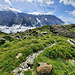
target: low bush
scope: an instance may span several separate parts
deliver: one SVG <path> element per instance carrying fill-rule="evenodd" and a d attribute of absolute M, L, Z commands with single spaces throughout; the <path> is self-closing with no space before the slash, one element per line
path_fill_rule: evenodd
<path fill-rule="evenodd" d="M 37 52 L 37 51 L 45 49 L 43 48 L 45 47 L 41 44 L 32 44 L 31 46 L 30 44 L 30 49 L 28 49 L 34 51 L 32 52 Z"/>
<path fill-rule="evenodd" d="M 14 41 L 16 39 L 9 36 L 3 36 L 3 38 L 9 41 Z"/>

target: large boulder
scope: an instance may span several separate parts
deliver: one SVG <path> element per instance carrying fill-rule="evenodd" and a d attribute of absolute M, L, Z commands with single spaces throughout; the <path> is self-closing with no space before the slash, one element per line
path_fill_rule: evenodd
<path fill-rule="evenodd" d="M 75 38 L 75 32 L 70 31 L 68 28 L 62 25 L 51 25 L 50 27 L 50 31 L 58 35 L 67 36 L 65 37 Z"/>
<path fill-rule="evenodd" d="M 45 63 L 43 62 L 39 62 L 38 65 L 41 66 L 47 65 L 46 61 Z"/>
<path fill-rule="evenodd" d="M 0 44 L 4 44 L 6 40 L 2 38 L 0 40 Z"/>
<path fill-rule="evenodd" d="M 49 75 L 52 69 L 52 65 L 46 65 L 38 67 L 37 68 L 37 75 Z"/>
<path fill-rule="evenodd" d="M 75 24 L 72 24 L 68 27 L 71 28 L 75 27 Z"/>

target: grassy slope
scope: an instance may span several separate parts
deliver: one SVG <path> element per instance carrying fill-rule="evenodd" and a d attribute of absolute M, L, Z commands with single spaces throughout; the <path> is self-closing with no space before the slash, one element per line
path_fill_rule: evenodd
<path fill-rule="evenodd" d="M 37 35 L 35 36 L 28 36 L 28 38 L 21 40 L 20 39 L 12 41 L 8 43 L 6 43 L 0 46 L 0 75 L 8 75 L 6 74 L 10 75 L 12 74 L 10 74 L 12 70 L 16 68 L 16 67 L 20 65 L 20 62 L 21 64 L 24 60 L 25 62 L 25 59 L 28 55 L 38 51 L 41 50 L 45 49 L 43 48 L 45 47 L 49 45 L 49 44 L 54 42 L 52 38 L 51 40 L 52 36 L 51 38 L 50 35 L 45 35 L 41 37 L 42 36 L 37 37 Z M 18 59 L 16 59 L 16 55 L 19 53 L 23 53 L 23 56 Z M 48 29 L 46 27 L 46 25 L 43 29 L 45 30 L 42 30 L 39 31 L 40 34 L 41 31 L 45 31 L 46 30 L 47 31 L 50 33 Z M 38 29 L 34 29 L 31 31 L 36 30 Z M 48 27 L 49 29 L 49 26 Z"/>
<path fill-rule="evenodd" d="M 66 75 L 70 73 L 72 74 L 70 75 L 72 75 L 74 70 L 75 66 L 72 65 L 64 60 L 65 58 L 66 60 L 66 56 L 62 58 L 59 57 L 59 59 L 57 56 L 55 60 L 54 58 L 56 57 L 50 57 L 52 58 L 50 59 L 49 53 L 48 55 L 47 50 L 50 52 L 50 50 L 52 50 L 53 48 L 54 47 L 54 49 L 56 48 L 59 49 L 59 52 L 61 47 L 62 51 L 64 49 L 66 49 L 66 47 L 70 47 L 71 49 L 72 45 L 70 45 L 67 41 L 68 38 L 60 36 L 57 36 L 50 32 L 49 27 L 50 26 L 43 26 L 42 29 L 40 29 L 36 28 L 32 30 L 32 31 L 36 30 L 40 33 L 44 31 L 44 32 L 46 31 L 50 34 L 47 34 L 43 36 L 38 36 L 38 38 L 36 34 L 33 34 L 36 36 L 28 36 L 28 38 L 21 40 L 20 39 L 9 42 L 11 43 L 6 43 L 0 46 L 0 75 L 11 75 L 11 71 L 17 67 L 18 66 L 24 61 L 25 61 L 25 59 L 28 55 L 38 51 L 41 50 L 42 50 L 50 44 L 54 42 L 53 40 L 55 40 L 59 43 L 57 43 L 57 46 L 55 46 L 51 47 L 51 49 L 49 49 L 45 50 L 45 52 L 40 55 L 39 56 L 36 60 L 35 58 L 35 63 L 33 68 L 34 70 L 33 74 L 36 75 L 36 70 L 37 64 L 39 61 L 42 62 L 48 62 L 46 63 L 51 64 L 53 65 L 53 69 L 51 74 L 54 75 Z M 23 56 L 18 59 L 16 59 L 16 55 L 19 53 L 23 53 Z M 31 75 L 31 71 L 27 71 L 29 72 L 25 72 L 25 75 Z M 21 33 L 16 33 L 18 34 L 14 34 L 16 35 L 21 34 Z M 26 33 L 22 33 L 23 34 L 21 35 L 26 35 Z M 6 34 L 1 34 L 0 36 L 2 36 Z M 71 55 L 69 52 L 68 56 Z M 52 56 L 54 54 L 50 55 Z M 73 59 L 75 58 L 73 57 L 72 57 Z M 55 50 L 54 52 L 55 55 Z M 74 38 L 73 40 L 75 40 Z M 60 49 L 59 47 L 60 45 Z"/>
<path fill-rule="evenodd" d="M 36 67 L 38 67 L 38 62 L 47 62 L 47 64 L 52 64 L 53 68 L 51 74 L 49 75 L 75 75 L 75 65 L 74 65 L 67 59 L 75 59 L 75 46 L 69 44 L 67 41 L 68 38 L 67 38 L 60 36 L 53 36 L 54 39 L 55 37 L 55 39 L 58 43 L 54 46 L 47 49 L 35 59 L 35 62 L 33 67 L 34 71 L 34 75 L 36 75 Z"/>

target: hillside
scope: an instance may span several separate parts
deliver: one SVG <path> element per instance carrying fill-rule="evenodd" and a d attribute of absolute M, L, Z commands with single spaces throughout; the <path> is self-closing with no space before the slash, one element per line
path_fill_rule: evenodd
<path fill-rule="evenodd" d="M 10 11 L 0 11 L 0 25 L 4 26 L 2 25 L 12 26 L 14 24 L 20 25 L 19 24 L 29 27 L 28 26 L 34 27 L 32 26 L 37 27 L 39 26 L 39 27 L 43 25 L 49 25 L 56 24 L 60 24 L 65 23 L 60 19 L 58 18 L 54 15 L 35 15 L 23 13 L 16 12 Z"/>
<path fill-rule="evenodd" d="M 0 33 L 0 39 L 1 37 L 0 42 L 0 75 L 13 75 L 12 71 L 18 67 L 21 66 L 21 63 L 25 62 L 27 56 L 32 55 L 35 53 L 37 53 L 39 51 L 44 50 L 36 59 L 35 57 L 34 63 L 32 69 L 33 69 L 32 71 L 30 70 L 26 71 L 26 68 L 24 71 L 24 75 L 37 75 L 36 68 L 38 67 L 38 63 L 41 62 L 46 62 L 47 64 L 51 64 L 53 69 L 52 70 L 50 74 L 48 75 L 75 75 L 75 44 L 73 45 L 66 40 L 70 39 L 74 41 L 75 41 L 75 38 L 70 38 L 70 37 L 57 34 L 50 31 L 50 26 L 48 25 L 45 26 L 39 27 L 32 29 L 27 30 L 23 32 L 12 33 L 8 34 L 1 32 Z M 73 27 L 74 25 L 74 23 L 72 27 L 69 27 L 72 25 L 64 25 L 64 27 L 66 27 L 73 32 L 75 32 L 75 27 Z M 5 40 L 5 41 L 3 44 L 1 39 Z M 21 71 L 16 72 L 21 75 Z M 22 56 L 18 57 L 16 57 L 20 54 Z M 54 43 L 55 43 L 55 45 L 51 45 Z M 16 73 L 15 75 L 17 75 Z"/>

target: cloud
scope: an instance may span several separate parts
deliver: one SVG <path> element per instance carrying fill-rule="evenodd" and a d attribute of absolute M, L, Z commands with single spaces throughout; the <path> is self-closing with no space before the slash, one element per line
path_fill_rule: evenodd
<path fill-rule="evenodd" d="M 72 11 L 71 10 L 69 14 L 73 14 L 71 15 L 75 16 L 75 10 Z"/>
<path fill-rule="evenodd" d="M 47 5 L 54 4 L 54 1 L 52 0 L 11 0 L 13 1 L 17 1 L 26 2 L 30 2 L 30 3 L 34 2 L 43 4 L 44 3 L 49 4 Z"/>
<path fill-rule="evenodd" d="M 64 12 L 68 12 L 70 11 L 66 11 Z"/>
<path fill-rule="evenodd" d="M 53 12 L 44 13 L 38 12 L 31 12 L 33 13 L 29 13 L 27 14 L 39 15 L 53 15 Z"/>
<path fill-rule="evenodd" d="M 75 7 L 75 0 L 60 0 L 59 3 L 62 3 L 63 1 L 64 5 L 70 5 L 70 4 Z"/>
<path fill-rule="evenodd" d="M 12 10 L 10 11 L 20 12 L 21 13 L 23 11 L 19 10 L 18 10 L 14 8 L 10 7 L 6 5 L 0 5 L 0 11 L 6 10 L 7 11 Z"/>
<path fill-rule="evenodd" d="M 75 23 L 75 18 L 68 17 L 68 18 L 61 16 L 58 17 L 63 20 L 65 23 L 63 24 L 66 24 Z"/>
<path fill-rule="evenodd" d="M 21 13 L 23 11 L 19 10 L 16 10 L 18 9 L 8 7 L 8 9 L 13 11 Z"/>
<path fill-rule="evenodd" d="M 11 4 L 10 0 L 5 0 L 5 2 L 10 4 L 11 6 Z"/>
<path fill-rule="evenodd" d="M 42 15 L 44 13 L 38 12 L 33 12 L 31 13 L 27 13 L 29 14 L 38 15 Z"/>

